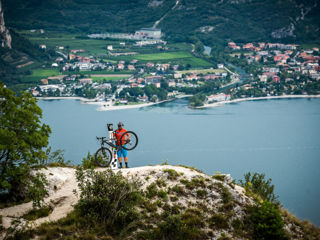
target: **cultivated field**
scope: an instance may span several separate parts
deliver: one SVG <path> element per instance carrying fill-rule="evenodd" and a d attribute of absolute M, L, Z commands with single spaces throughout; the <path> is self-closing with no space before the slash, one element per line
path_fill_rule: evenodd
<path fill-rule="evenodd" d="M 213 69 L 209 68 L 211 69 L 195 69 L 191 70 L 179 71 L 176 73 L 187 74 L 185 73 L 200 74 L 205 74 L 218 73 L 227 72 L 223 69 Z"/>

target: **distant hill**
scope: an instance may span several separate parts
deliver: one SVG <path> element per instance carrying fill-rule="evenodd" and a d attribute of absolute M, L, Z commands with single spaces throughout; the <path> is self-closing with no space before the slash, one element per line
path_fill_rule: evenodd
<path fill-rule="evenodd" d="M 320 42 L 320 4 L 318 0 L 270 0 L 266 1 L 260 0 L 211 0 L 207 1 L 187 0 L 72 0 L 65 1 L 59 0 L 14 0 L 3 0 L 4 8 L 7 13 L 8 26 L 20 29 L 26 29 L 41 28 L 59 30 L 77 31 L 89 33 L 98 32 L 133 32 L 142 27 L 152 27 L 156 21 L 165 16 L 157 26 L 163 30 L 168 38 L 181 41 L 193 41 L 195 36 L 207 44 L 228 40 L 239 42 L 266 40 L 275 41 L 306 42 Z"/>
<path fill-rule="evenodd" d="M 20 79 L 18 75 L 31 73 L 30 70 L 23 68 L 38 61 L 44 62 L 43 61 L 48 59 L 49 55 L 41 50 L 40 50 L 38 46 L 34 46 L 30 41 L 24 38 L 12 30 L 8 29 L 5 19 L 1 0 L 0 1 L 0 81 L 4 83 L 9 86 L 19 84 L 23 84 Z M 21 86 L 22 88 L 25 86 Z"/>

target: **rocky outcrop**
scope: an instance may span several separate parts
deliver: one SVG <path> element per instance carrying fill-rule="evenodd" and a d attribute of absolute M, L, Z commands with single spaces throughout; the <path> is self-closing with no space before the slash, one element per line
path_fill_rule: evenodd
<path fill-rule="evenodd" d="M 0 41 L 1 47 L 6 47 L 11 49 L 12 48 L 11 41 L 12 43 L 12 39 L 8 29 L 6 28 L 5 24 L 3 11 L 2 4 L 1 0 L 0 1 Z"/>
<path fill-rule="evenodd" d="M 145 197 L 144 203 L 137 208 L 141 217 L 140 228 L 131 233 L 130 237 L 125 239 L 157 239 L 149 235 L 145 238 L 139 238 L 138 234 L 149 234 L 144 226 L 151 226 L 155 229 L 163 223 L 167 223 L 166 227 L 171 227 L 169 219 L 174 219 L 192 228 L 189 232 L 184 228 L 191 237 L 187 239 L 246 239 L 251 233 L 251 226 L 248 222 L 248 212 L 250 207 L 258 205 L 257 200 L 252 194 L 248 194 L 244 188 L 236 184 L 229 174 L 217 174 L 210 176 L 193 168 L 182 166 L 160 165 L 156 166 L 148 166 L 117 170 L 114 172 L 120 172 L 125 178 L 137 180 L 139 186 Z M 32 202 L 25 203 L 0 210 L 1 221 L 0 226 L 0 240 L 9 232 L 5 229 L 35 229 L 40 225 L 47 222 L 53 223 L 59 219 L 64 218 L 72 211 L 79 198 L 79 194 L 74 194 L 74 190 L 79 193 L 78 183 L 76 177 L 76 169 L 59 167 L 36 170 L 44 174 L 48 181 L 48 190 L 49 196 L 43 201 L 52 207 L 52 212 L 48 216 L 39 218 L 33 221 L 26 221 L 23 216 L 32 210 Z M 307 222 L 302 222 L 281 207 L 281 217 L 284 223 L 284 228 L 290 239 L 319 239 L 320 229 Z M 40 233 L 40 235 L 31 239 L 39 239 L 46 232 Z M 94 171 L 106 171 L 106 168 L 98 168 Z M 64 239 L 64 234 L 58 239 Z M 198 234 L 196 237 L 189 234 Z"/>

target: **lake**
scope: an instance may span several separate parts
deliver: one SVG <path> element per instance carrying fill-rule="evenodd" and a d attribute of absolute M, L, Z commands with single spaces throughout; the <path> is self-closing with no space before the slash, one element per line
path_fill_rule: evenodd
<path fill-rule="evenodd" d="M 181 99 L 172 102 L 168 102 L 146 108 L 103 112 L 96 111 L 97 106 L 82 104 L 76 100 L 63 100 L 39 101 L 39 105 L 43 110 L 43 121 L 51 126 L 52 132 L 50 139 L 50 145 L 55 149 L 64 149 L 66 159 L 77 165 L 89 151 L 93 154 L 99 146 L 95 136 L 107 136 L 106 124 L 122 121 L 125 129 L 135 131 L 139 137 L 139 144 L 137 148 L 129 153 L 129 167 L 160 164 L 164 161 L 174 165 L 182 164 L 195 167 L 202 170 L 208 174 L 213 174 L 219 171 L 223 173 L 230 173 L 234 179 L 242 179 L 244 174 L 249 171 L 263 173 L 272 180 L 280 200 L 284 207 L 302 219 L 309 219 L 316 225 L 320 226 L 320 209 L 319 205 L 320 193 L 320 176 L 319 172 L 320 166 L 320 99 L 288 99 L 252 101 L 226 105 L 221 107 L 201 110 L 188 109 L 187 100 Z"/>

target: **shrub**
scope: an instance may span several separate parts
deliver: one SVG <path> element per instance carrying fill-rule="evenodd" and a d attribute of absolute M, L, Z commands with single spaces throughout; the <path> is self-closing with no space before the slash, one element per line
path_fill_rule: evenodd
<path fill-rule="evenodd" d="M 194 177 L 190 180 L 192 181 L 187 181 L 189 180 L 185 179 L 180 180 L 180 183 L 184 184 L 186 187 L 186 188 L 191 190 L 195 188 L 205 188 L 206 186 L 205 179 L 202 177 Z"/>
<path fill-rule="evenodd" d="M 178 176 L 179 178 L 179 173 L 173 169 L 164 169 L 163 172 L 168 174 L 168 179 L 171 180 L 177 180 Z"/>
<path fill-rule="evenodd" d="M 33 209 L 27 213 L 22 216 L 25 219 L 29 221 L 36 220 L 36 219 L 48 216 L 53 210 L 54 209 L 50 206 L 45 206 L 39 209 Z"/>
<path fill-rule="evenodd" d="M 199 191 L 198 189 L 196 193 L 198 198 L 205 198 L 207 193 L 205 190 L 199 189 Z"/>
<path fill-rule="evenodd" d="M 264 200 L 269 201 L 275 204 L 279 204 L 279 201 L 276 199 L 279 197 L 274 194 L 274 185 L 271 184 L 272 179 L 265 180 L 265 174 L 261 174 L 257 173 L 252 174 L 249 172 L 244 175 L 244 179 L 243 181 L 241 180 L 239 181 L 240 185 L 244 187 L 249 193 L 251 192 L 255 194 L 257 194 Z"/>
<path fill-rule="evenodd" d="M 178 197 L 176 196 L 171 196 L 170 199 L 173 203 L 174 202 L 178 201 Z"/>
<path fill-rule="evenodd" d="M 83 216 L 93 223 L 100 223 L 106 226 L 113 226 L 113 229 L 117 230 L 121 227 L 126 226 L 133 221 L 138 219 L 138 214 L 135 207 L 142 202 L 142 194 L 139 189 L 139 184 L 136 179 L 129 180 L 123 177 L 120 171 L 118 173 L 114 173 L 111 169 L 101 172 L 96 172 L 91 169 L 84 171 L 80 167 L 76 172 L 77 182 L 78 180 L 78 186 L 81 192 L 79 201 L 76 207 L 82 217 Z"/>
<path fill-rule="evenodd" d="M 85 156 L 82 160 L 82 165 L 83 169 L 92 169 L 96 167 L 95 158 L 94 156 L 90 154 L 90 153 L 89 151 L 86 158 Z"/>
<path fill-rule="evenodd" d="M 44 201 L 44 197 L 48 195 L 48 192 L 46 188 L 48 186 L 48 182 L 44 174 L 42 173 L 36 173 L 36 175 L 31 175 L 30 178 L 28 190 L 28 195 L 30 199 L 32 199 L 34 208 L 39 207 L 41 207 Z"/>
<path fill-rule="evenodd" d="M 280 212 L 276 206 L 270 202 L 266 201 L 260 205 L 254 206 L 249 208 L 249 220 L 252 225 L 253 233 L 253 239 L 270 239 L 279 240 L 288 239 L 285 232 L 283 228 L 284 227 L 284 223 L 280 214 Z"/>
<path fill-rule="evenodd" d="M 181 218 L 184 224 L 188 226 L 190 228 L 197 228 L 197 229 L 201 228 L 205 226 L 205 222 L 203 221 L 204 217 L 202 215 L 200 210 L 199 209 L 191 208 L 192 209 L 187 209 L 181 216 Z"/>
<path fill-rule="evenodd" d="M 156 202 L 153 203 L 149 201 L 144 201 L 144 205 L 143 203 L 144 207 L 149 211 L 147 212 L 153 212 L 157 211 L 158 206 Z"/>
<path fill-rule="evenodd" d="M 194 222 L 190 221 L 191 222 L 187 222 L 191 219 L 183 217 L 180 215 L 169 215 L 169 216 L 159 223 L 158 222 L 157 228 L 152 231 L 151 236 L 149 239 L 169 239 L 167 240 L 174 239 L 178 240 L 195 239 L 203 239 L 205 238 L 205 234 L 203 231 L 196 227 L 194 227 Z"/>
<path fill-rule="evenodd" d="M 67 161 L 66 163 L 64 156 L 64 150 L 59 149 L 52 152 L 51 149 L 52 151 L 51 147 L 48 147 L 46 151 L 46 159 L 44 160 L 44 164 L 50 167 L 65 167 L 70 166 L 70 161 Z"/>
<path fill-rule="evenodd" d="M 231 223 L 232 226 L 234 230 L 234 234 L 238 236 L 245 237 L 245 234 L 247 233 L 244 232 L 245 228 L 245 226 L 243 222 L 242 220 L 241 222 L 241 220 L 237 218 L 238 219 L 234 219 Z"/>
<path fill-rule="evenodd" d="M 158 191 L 158 196 L 164 200 L 167 200 L 168 199 L 167 194 L 168 193 L 163 190 L 159 190 L 161 191 Z"/>
<path fill-rule="evenodd" d="M 222 234 L 221 232 L 221 236 L 217 239 L 220 240 L 231 240 L 224 232 Z"/>
<path fill-rule="evenodd" d="M 145 193 L 147 198 L 151 199 L 152 198 L 156 196 L 158 192 L 157 187 L 158 186 L 154 183 L 150 184 L 146 189 L 146 193 Z"/>
<path fill-rule="evenodd" d="M 184 193 L 184 188 L 182 186 L 176 185 L 171 188 L 172 191 L 177 193 L 179 195 L 183 195 Z"/>
<path fill-rule="evenodd" d="M 225 228 L 224 229 L 229 227 L 227 216 L 222 214 L 213 214 L 209 219 L 209 226 L 214 229 L 221 229 Z"/>
<path fill-rule="evenodd" d="M 220 181 L 224 181 L 225 179 L 225 175 L 223 175 L 219 172 L 218 172 L 212 176 L 212 178 Z"/>
<path fill-rule="evenodd" d="M 156 182 L 157 186 L 160 187 L 166 187 L 167 184 L 166 183 L 163 179 L 157 179 Z"/>
<path fill-rule="evenodd" d="M 232 209 L 234 205 L 232 200 L 232 196 L 228 189 L 221 183 L 220 182 L 217 184 L 221 193 L 222 200 L 223 204 L 220 209 L 220 211 L 228 211 Z"/>

